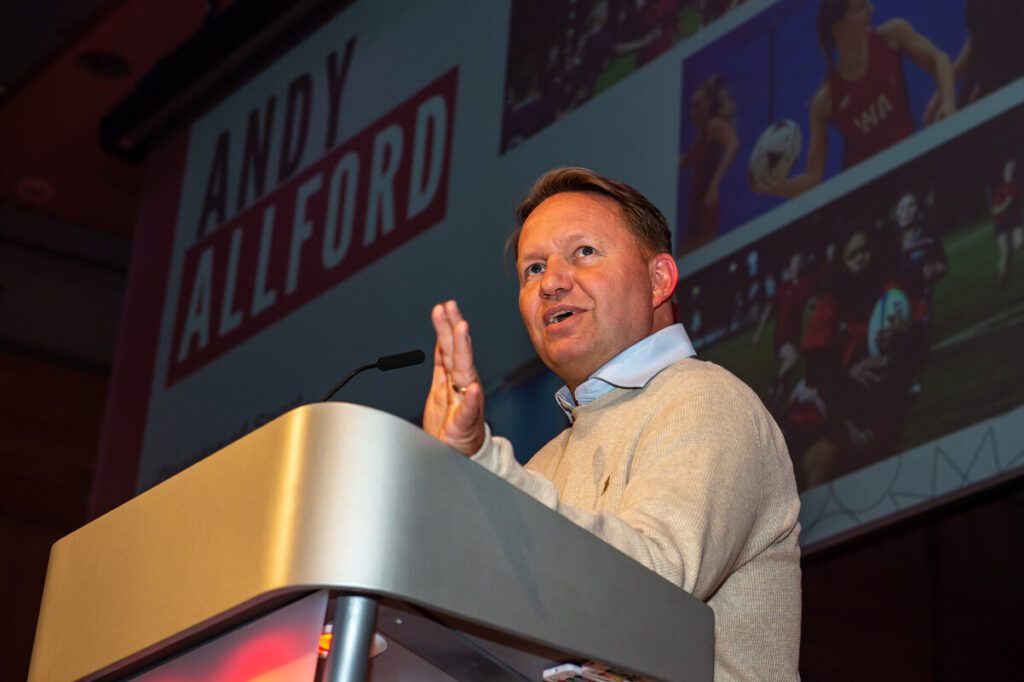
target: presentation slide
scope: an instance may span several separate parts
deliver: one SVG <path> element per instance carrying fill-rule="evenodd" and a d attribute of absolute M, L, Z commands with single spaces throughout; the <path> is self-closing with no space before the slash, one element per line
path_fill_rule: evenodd
<path fill-rule="evenodd" d="M 469 322 L 492 430 L 511 439 L 523 461 L 566 424 L 551 394 L 561 384 L 537 361 L 517 314 L 517 280 L 503 261 L 504 241 L 514 227 L 513 207 L 539 175 L 554 166 L 581 165 L 636 186 L 669 217 L 680 271 L 677 308 L 701 358 L 727 367 L 752 387 L 774 414 L 787 439 L 802 497 L 803 545 L 812 549 L 1024 472 L 1023 366 L 1013 357 L 1024 340 L 1024 223 L 1021 198 L 1024 151 L 1024 4 L 1013 0 L 517 0 L 476 3 L 363 0 L 344 7 L 185 125 L 165 132 L 151 147 L 136 247 L 146 266 L 133 270 L 125 314 L 137 322 L 121 340 L 145 346 L 115 368 L 110 430 L 122 415 L 140 415 L 114 439 L 138 461 L 137 490 L 145 490 L 297 405 L 314 401 L 350 370 L 388 354 L 434 347 L 429 311 L 435 302 L 456 298 Z M 417 421 L 430 379 L 430 364 L 357 377 L 335 399 L 365 404 Z"/>

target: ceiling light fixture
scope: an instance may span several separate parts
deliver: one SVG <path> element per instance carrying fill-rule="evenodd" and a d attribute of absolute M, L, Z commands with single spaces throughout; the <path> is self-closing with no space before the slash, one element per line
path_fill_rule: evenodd
<path fill-rule="evenodd" d="M 56 192 L 55 188 L 51 182 L 43 178 L 30 176 L 20 179 L 16 185 L 16 191 L 19 198 L 27 203 L 39 205 L 51 202 L 56 196 Z"/>

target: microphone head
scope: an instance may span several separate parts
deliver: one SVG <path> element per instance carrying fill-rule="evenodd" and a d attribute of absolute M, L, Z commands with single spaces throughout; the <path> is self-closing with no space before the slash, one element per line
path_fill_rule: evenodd
<path fill-rule="evenodd" d="M 377 361 L 378 368 L 382 371 L 387 371 L 420 364 L 424 362 L 425 358 L 424 352 L 419 349 L 415 349 L 404 352 L 380 357 Z"/>

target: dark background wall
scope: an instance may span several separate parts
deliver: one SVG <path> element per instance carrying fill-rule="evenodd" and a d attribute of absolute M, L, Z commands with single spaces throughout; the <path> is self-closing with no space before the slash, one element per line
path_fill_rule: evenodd
<path fill-rule="evenodd" d="M 1024 488 L 1019 481 L 916 521 L 804 559 L 804 612 L 801 671 L 805 680 L 933 680 L 1010 679 L 1019 667 L 1015 623 L 1024 608 L 1024 550 L 1019 540 L 1024 532 Z"/>

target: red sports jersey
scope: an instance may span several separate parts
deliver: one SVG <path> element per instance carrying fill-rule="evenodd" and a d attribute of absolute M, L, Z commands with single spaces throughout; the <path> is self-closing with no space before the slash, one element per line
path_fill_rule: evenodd
<path fill-rule="evenodd" d="M 802 348 L 805 352 L 832 346 L 838 346 L 839 350 L 838 358 L 844 367 L 848 367 L 868 354 L 867 338 L 870 309 L 865 309 L 855 314 L 837 298 L 835 294 L 826 294 L 820 298 L 812 313 L 803 337 Z M 927 314 L 928 310 L 924 302 L 914 296 L 910 296 L 911 322 L 921 322 Z M 898 288 L 896 280 L 887 280 L 882 288 L 883 292 Z"/>
<path fill-rule="evenodd" d="M 1004 181 L 1000 182 L 993 193 L 992 201 L 994 206 L 1001 205 L 1009 199 L 1009 206 L 999 213 L 994 214 L 993 219 L 997 230 L 1007 229 L 1020 224 L 1021 220 L 1021 201 L 1022 189 L 1021 184 L 1017 179 L 1013 179 L 1008 182 Z"/>
<path fill-rule="evenodd" d="M 867 355 L 867 337 L 868 319 L 860 319 L 844 318 L 839 300 L 831 295 L 825 295 L 818 302 L 814 309 L 803 337 L 802 349 L 806 352 L 828 347 L 838 343 L 840 348 L 838 356 L 843 367 L 848 367 L 855 361 Z"/>
<path fill-rule="evenodd" d="M 805 307 L 815 292 L 815 282 L 809 277 L 805 277 L 796 283 L 786 282 L 779 285 L 775 298 L 776 312 L 776 321 L 774 337 L 774 344 L 776 348 L 788 342 L 800 347 Z"/>
<path fill-rule="evenodd" d="M 698 133 L 689 152 L 692 171 L 689 190 L 687 225 L 678 246 L 683 247 L 685 242 L 696 240 L 703 241 L 716 235 L 718 228 L 718 208 L 713 206 L 704 206 L 703 202 L 724 152 L 724 147 L 711 139 L 706 128 Z"/>
<path fill-rule="evenodd" d="M 648 62 L 672 47 L 674 40 L 674 34 L 679 18 L 680 0 L 652 0 L 641 10 L 641 17 L 644 25 L 649 30 L 655 28 L 660 29 L 660 35 L 653 43 L 642 50 L 639 59 L 641 64 Z"/>
<path fill-rule="evenodd" d="M 834 125 L 844 140 L 844 169 L 849 167 L 873 155 L 913 133 L 915 126 L 911 113 L 900 53 L 892 48 L 876 31 L 870 31 L 869 36 L 868 69 L 859 80 L 849 81 L 841 78 L 834 68 L 827 74 L 831 103 L 830 123 Z"/>

